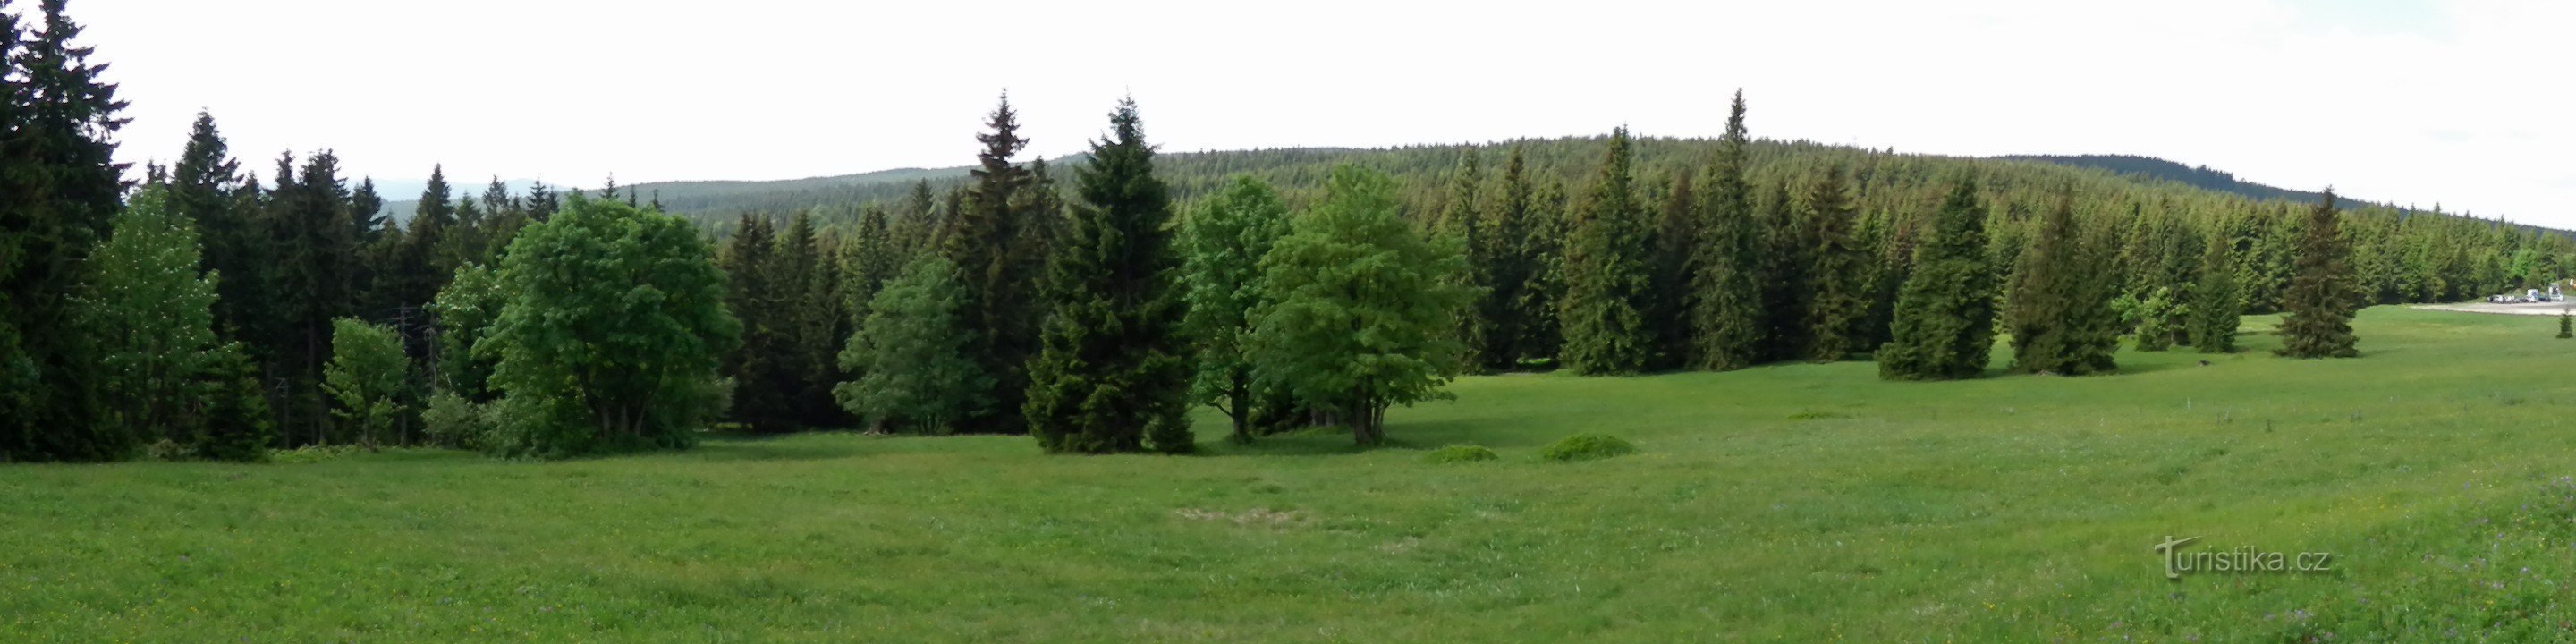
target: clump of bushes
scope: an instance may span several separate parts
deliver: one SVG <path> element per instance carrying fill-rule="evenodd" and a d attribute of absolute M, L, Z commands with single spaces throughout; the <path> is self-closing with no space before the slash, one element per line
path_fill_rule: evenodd
<path fill-rule="evenodd" d="M 426 432 L 434 444 L 444 447 L 474 450 L 484 448 L 496 430 L 497 420 L 492 404 L 475 402 L 451 393 L 441 392 L 430 399 L 422 414 Z"/>
<path fill-rule="evenodd" d="M 1634 445 L 1618 437 L 1596 433 L 1586 433 L 1566 437 L 1546 446 L 1540 454 L 1545 461 L 1562 462 L 1585 461 L 1610 458 L 1630 454 L 1637 451 Z"/>
<path fill-rule="evenodd" d="M 1424 463 L 1437 464 L 1490 461 L 1499 459 L 1499 455 L 1492 449 L 1478 445 L 1466 444 L 1453 444 L 1428 452 L 1421 458 Z"/>

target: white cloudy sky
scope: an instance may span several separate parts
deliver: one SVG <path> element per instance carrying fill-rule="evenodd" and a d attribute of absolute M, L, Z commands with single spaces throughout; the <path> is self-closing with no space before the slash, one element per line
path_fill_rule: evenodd
<path fill-rule="evenodd" d="M 1644 135 L 1707 136 L 1721 130 L 1725 95 L 1746 88 L 1755 134 L 1943 154 L 2130 153 L 2209 165 L 2255 181 L 2308 189 L 2331 184 L 2354 196 L 2576 227 L 2567 67 L 2576 57 L 2576 3 L 2559 0 L 1955 0 L 1452 2 L 1309 0 L 1299 2 L 873 1 L 273 0 L 74 0 L 71 8 L 132 102 L 125 157 L 173 158 L 197 109 L 212 110 L 238 152 L 264 171 L 279 151 L 335 148 L 354 172 L 414 183 L 439 162 L 454 176 L 528 178 L 591 186 L 612 172 L 622 181 L 785 178 L 970 163 L 980 116 L 1007 87 L 1042 155 L 1078 152 L 1122 93 L 1140 100 L 1151 135 L 1169 150 L 1388 145 L 1600 133 L 1625 122 Z"/>

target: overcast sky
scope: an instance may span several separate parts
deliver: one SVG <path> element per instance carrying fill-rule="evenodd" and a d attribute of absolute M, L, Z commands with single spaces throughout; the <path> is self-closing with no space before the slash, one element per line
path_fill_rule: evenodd
<path fill-rule="evenodd" d="M 246 165 L 266 174 L 278 152 L 334 148 L 352 172 L 416 185 L 436 162 L 469 184 L 497 175 L 583 186 L 683 179 L 777 179 L 971 163 L 980 119 L 1007 87 L 1039 155 L 1079 152 L 1121 94 L 1139 100 L 1150 137 L 1169 151 L 1306 146 L 1378 146 L 1602 133 L 1623 122 L 1646 136 L 1712 136 L 1722 129 L 1726 95 L 1746 89 L 1754 135 L 1942 154 L 2109 153 L 2149 155 L 2231 171 L 2248 180 L 2308 190 L 2332 184 L 2351 196 L 2576 227 L 2576 136 L 2568 132 L 2576 4 L 2562 0 L 1994 0 L 1432 2 L 1312 0 L 1297 2 L 948 2 L 445 0 L 72 0 L 71 11 L 132 104 L 122 155 L 131 160 L 175 158 L 195 111 L 210 109 Z"/>

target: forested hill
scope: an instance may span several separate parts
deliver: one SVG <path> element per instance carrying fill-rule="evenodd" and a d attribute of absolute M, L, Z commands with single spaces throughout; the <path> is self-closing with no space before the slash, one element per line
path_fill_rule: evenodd
<path fill-rule="evenodd" d="M 2244 181 L 2227 172 L 2147 157 L 2120 155 L 2025 155 L 1979 158 L 1905 154 L 1812 143 L 1763 140 L 1755 142 L 1756 173 L 1788 179 L 1828 162 L 1843 162 L 1857 170 L 1890 164 L 1947 171 L 1974 170 L 1997 182 L 2028 185 L 2055 184 L 2145 194 L 2191 195 L 2185 201 L 2213 198 L 2258 202 L 2314 203 L 2320 194 Z M 1524 147 L 1535 174 L 1577 184 L 1590 173 L 1605 140 L 1602 136 L 1510 141 L 1472 145 L 1429 145 L 1379 149 L 1309 148 L 1168 153 L 1157 158 L 1158 166 L 1186 200 L 1234 173 L 1249 174 L 1275 182 L 1294 196 L 1317 185 L 1332 164 L 1352 161 L 1385 169 L 1405 184 L 1409 203 L 1429 208 L 1463 151 L 1480 150 L 1490 166 L 1510 147 Z M 657 197 L 666 209 L 723 230 L 744 212 L 781 216 L 809 210 L 825 223 L 851 221 L 867 203 L 894 208 L 923 180 L 939 193 L 961 184 L 969 166 L 941 168 L 902 168 L 857 174 L 772 181 L 700 181 L 645 183 L 625 187 L 647 201 Z M 1655 186 L 1678 170 L 1696 171 L 1714 152 L 1715 140 L 1642 138 L 1638 142 L 1639 176 Z M 1049 159 L 1051 174 L 1064 181 L 1080 157 Z M 388 204 L 388 215 L 406 219 L 415 203 L 407 200 Z M 2385 207 L 2380 204 L 2343 200 L 2355 208 Z"/>
<path fill-rule="evenodd" d="M 2231 173 L 2202 166 L 2191 166 L 2159 158 L 2129 155 L 2010 155 L 1993 158 L 2008 161 L 2027 161 L 2103 170 L 2124 176 L 2173 182 L 2207 190 L 2237 195 L 2259 200 L 2284 200 L 2299 203 L 2314 203 L 2321 197 L 2321 193 L 2290 189 L 2243 181 Z M 2339 194 L 2337 199 L 2361 205 L 2379 205 L 2351 199 Z"/>

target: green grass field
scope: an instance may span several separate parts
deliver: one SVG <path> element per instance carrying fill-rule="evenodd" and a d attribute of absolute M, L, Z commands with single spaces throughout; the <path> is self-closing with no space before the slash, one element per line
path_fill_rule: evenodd
<path fill-rule="evenodd" d="M 1297 436 L 1233 448 L 1212 416 L 1200 420 L 1210 457 L 1046 457 L 1025 437 L 902 438 L 831 434 L 710 442 L 694 452 L 557 463 L 499 462 L 460 452 L 395 452 L 294 465 L 153 464 L 0 467 L 0 642 L 384 641 L 979 642 L 2387 641 L 2565 639 L 2576 560 L 2576 434 L 2565 376 L 2576 342 L 2552 340 L 2556 319 L 2381 309 L 2361 314 L 2364 359 L 2316 362 L 2249 354 L 2122 353 L 2123 375 L 2077 379 L 2021 376 L 1952 383 L 1884 383 L 1869 363 L 1779 366 L 1731 373 L 1598 380 L 1548 375 L 1468 378 L 1454 386 L 1460 400 L 1391 412 L 1389 434 L 1406 448 L 1354 453 L 1343 436 Z M 2166 575 L 2153 545 L 2169 537 L 2203 537 L 2193 549 L 2332 553 L 2332 572 Z M 1579 463 L 1541 463 L 1540 446 L 1574 432 L 1609 432 L 1639 446 L 1634 456 Z M 1461 441 L 1494 447 L 1501 460 L 1427 465 L 1422 450 Z M 2252 347 L 2269 349 L 2271 318 L 2251 318 Z"/>

